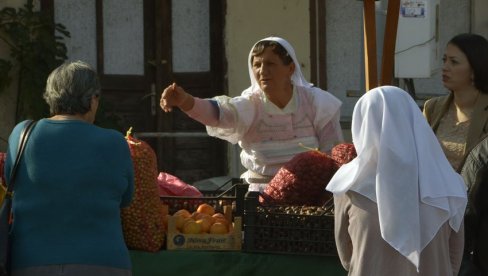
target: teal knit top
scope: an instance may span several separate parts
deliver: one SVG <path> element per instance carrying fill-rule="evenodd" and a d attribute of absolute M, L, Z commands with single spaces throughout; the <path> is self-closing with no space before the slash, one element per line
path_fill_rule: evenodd
<path fill-rule="evenodd" d="M 126 269 L 132 268 L 129 253 L 124 240 L 121 223 L 120 208 L 129 205 L 134 192 L 134 173 L 128 145 L 122 134 L 114 130 L 105 129 L 79 120 L 65 120 L 61 121 L 42 119 L 36 125 L 30 137 L 17 171 L 13 202 L 13 225 L 11 230 L 12 244 L 12 269 L 59 264 L 77 264 L 105 266 Z M 9 175 L 15 158 L 20 133 L 26 122 L 21 122 L 15 127 L 10 136 L 5 167 L 5 175 L 8 184 Z"/>

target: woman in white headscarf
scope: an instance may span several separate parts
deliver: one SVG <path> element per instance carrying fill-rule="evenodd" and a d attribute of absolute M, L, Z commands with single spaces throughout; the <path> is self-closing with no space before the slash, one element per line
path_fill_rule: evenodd
<path fill-rule="evenodd" d="M 300 65 L 291 46 L 286 40 L 276 37 L 268 37 L 257 42 L 250 51 L 248 62 L 251 85 L 238 97 L 219 96 L 212 99 L 202 99 L 192 96 L 175 84 L 168 86 L 162 93 L 160 104 L 163 110 L 167 112 L 176 106 L 196 120 L 206 125 L 208 134 L 228 141 L 234 144 L 238 143 L 242 149 L 241 156 L 242 165 L 248 170 L 241 176 L 250 184 L 250 190 L 262 190 L 283 164 L 290 160 L 293 156 L 307 150 L 300 144 L 326 152 L 330 151 L 333 146 L 343 140 L 340 122 L 340 110 L 341 102 L 331 94 L 312 85 L 305 80 L 300 69 Z"/>
<path fill-rule="evenodd" d="M 352 122 L 352 138 L 358 154 L 356 158 L 339 169 L 329 183 L 326 189 L 334 194 L 335 204 L 335 230 L 337 249 L 344 268 L 349 271 L 349 275 L 440 275 L 444 276 L 457 275 L 461 261 L 464 243 L 463 236 L 463 216 L 467 201 L 464 182 L 460 175 L 455 172 L 447 160 L 434 134 L 424 118 L 419 108 L 408 93 L 396 87 L 384 86 L 372 90 L 361 97 L 354 108 Z"/>

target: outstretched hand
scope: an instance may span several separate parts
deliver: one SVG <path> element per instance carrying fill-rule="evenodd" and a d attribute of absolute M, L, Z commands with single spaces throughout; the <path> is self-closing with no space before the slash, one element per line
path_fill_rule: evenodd
<path fill-rule="evenodd" d="M 164 89 L 163 93 L 162 93 L 160 101 L 160 105 L 164 112 L 171 112 L 175 106 L 183 110 L 187 110 L 193 107 L 193 97 L 187 93 L 180 87 L 173 83 Z"/>

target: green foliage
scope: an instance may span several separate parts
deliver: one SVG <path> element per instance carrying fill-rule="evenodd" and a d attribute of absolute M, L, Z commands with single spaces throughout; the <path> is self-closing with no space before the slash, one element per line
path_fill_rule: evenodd
<path fill-rule="evenodd" d="M 42 97 L 44 92 L 47 78 L 50 73 L 67 59 L 67 49 L 63 41 L 65 37 L 71 37 L 68 31 L 63 25 L 54 23 L 50 14 L 44 11 L 33 11 L 33 0 L 29 0 L 22 8 L 16 9 L 7 6 L 0 11 L 0 40 L 6 43 L 9 48 L 12 62 L 8 60 L 0 59 L 0 95 L 12 84 L 12 75 L 18 75 L 17 104 L 15 117 L 16 123 L 26 118 L 37 119 L 49 116 L 49 108 Z M 114 108 L 104 101 L 102 96 L 95 123 L 100 126 L 108 128 L 121 129 L 118 123 L 121 119 L 113 112 Z"/>
<path fill-rule="evenodd" d="M 12 74 L 18 74 L 17 106 L 16 111 L 16 122 L 25 118 L 39 119 L 49 114 L 49 110 L 42 97 L 44 91 L 47 78 L 50 72 L 61 64 L 68 57 L 66 56 L 67 50 L 65 44 L 61 41 L 66 37 L 70 37 L 69 33 L 63 25 L 54 23 L 50 15 L 42 11 L 33 11 L 33 0 L 29 0 L 22 8 L 16 9 L 9 7 L 3 8 L 0 12 L 0 39 L 4 41 L 9 47 L 11 57 L 15 65 L 8 61 L 0 59 L 0 94 L 11 84 Z"/>

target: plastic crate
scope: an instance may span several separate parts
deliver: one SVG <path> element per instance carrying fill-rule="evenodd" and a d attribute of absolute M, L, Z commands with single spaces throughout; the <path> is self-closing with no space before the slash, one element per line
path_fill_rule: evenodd
<path fill-rule="evenodd" d="M 250 252 L 275 253 L 288 254 L 308 255 L 331 256 L 337 256 L 337 251 L 335 243 L 334 230 L 333 199 L 325 205 L 321 207 L 293 206 L 261 206 L 259 203 L 259 192 L 249 192 L 245 195 L 244 218 L 244 241 L 243 250 Z"/>
<path fill-rule="evenodd" d="M 204 197 L 190 197 L 168 196 L 159 197 L 161 201 L 168 206 L 169 214 L 172 214 L 180 209 L 186 209 L 191 212 L 195 211 L 200 204 L 205 203 L 209 204 L 215 208 L 216 212 L 220 212 L 223 213 L 224 206 L 232 205 L 233 216 L 243 216 L 243 211 L 244 197 L 248 188 L 248 184 L 244 184 L 242 180 L 238 178 L 233 178 L 222 184 L 222 186 L 212 190 L 200 190 Z"/>

